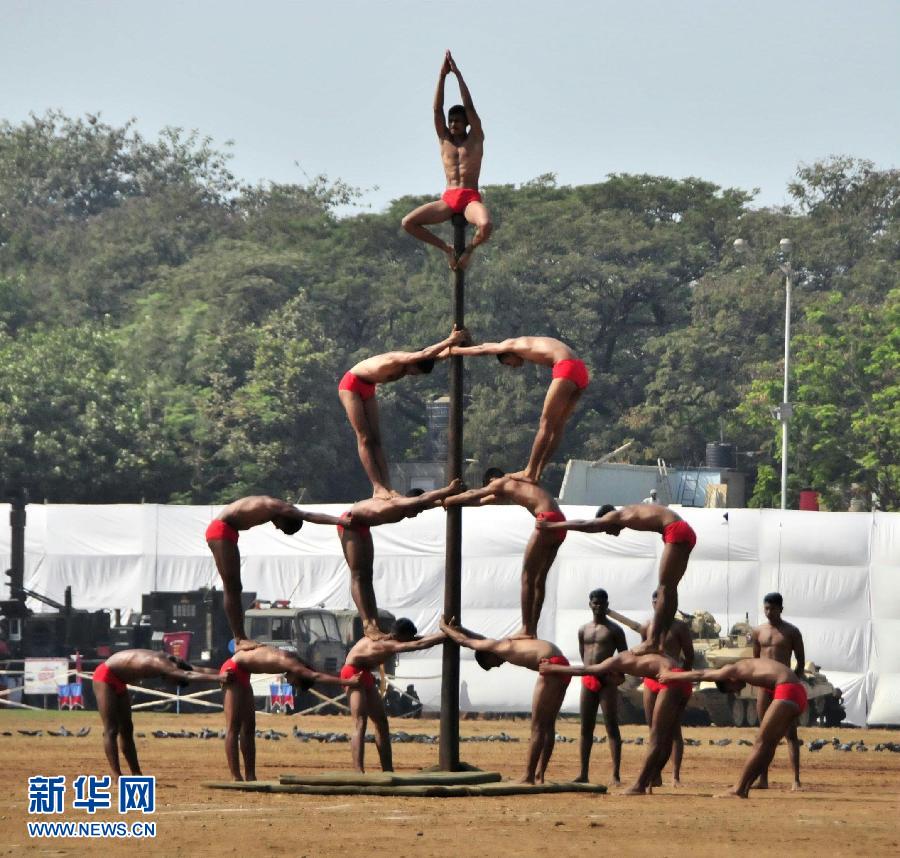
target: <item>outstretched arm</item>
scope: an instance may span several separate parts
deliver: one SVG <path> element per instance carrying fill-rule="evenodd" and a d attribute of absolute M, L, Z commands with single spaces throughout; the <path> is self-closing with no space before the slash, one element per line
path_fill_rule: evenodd
<path fill-rule="evenodd" d="M 456 75 L 467 119 L 470 126 L 470 132 L 482 136 L 483 132 L 480 118 L 475 110 L 471 95 L 467 86 L 458 68 L 449 51 L 447 51 L 447 58 L 450 71 Z"/>
<path fill-rule="evenodd" d="M 499 642 L 494 639 L 487 638 L 462 627 L 456 624 L 452 621 L 448 623 L 442 618 L 439 625 L 441 629 L 449 639 L 454 641 L 460 646 L 477 651 L 493 651 Z"/>
<path fill-rule="evenodd" d="M 451 72 L 450 57 L 449 51 L 447 51 L 442 64 L 434 99 L 434 122 L 437 135 L 441 140 L 445 139 L 449 133 L 444 114 L 444 93 L 446 76 Z"/>
<path fill-rule="evenodd" d="M 220 677 L 219 672 L 210 670 L 209 672 L 191 669 L 183 669 L 165 658 L 165 662 L 160 664 L 159 676 L 176 681 L 193 681 L 217 683 L 220 682 Z"/>
<path fill-rule="evenodd" d="M 664 670 L 660 672 L 658 679 L 661 682 L 683 681 L 692 682 L 715 682 L 728 680 L 734 678 L 733 665 L 726 665 L 725 667 L 714 669 L 701 669 L 686 671 L 680 671 Z"/>
<path fill-rule="evenodd" d="M 454 327 L 449 337 L 438 343 L 415 352 L 399 352 L 393 353 L 398 363 L 406 365 L 429 359 L 444 359 L 450 356 L 450 351 L 448 347 L 455 346 L 466 341 L 469 333 L 465 330 Z"/>
<path fill-rule="evenodd" d="M 461 493 L 446 498 L 442 501 L 442 505 L 445 509 L 451 506 L 479 506 L 486 505 L 496 502 L 496 497 L 491 483 L 481 488 L 471 489 Z"/>
<path fill-rule="evenodd" d="M 393 651 L 397 653 L 418 651 L 430 648 L 442 642 L 447 638 L 443 631 L 439 631 L 408 642 L 390 641 L 386 640 L 381 643 L 388 645 Z"/>
<path fill-rule="evenodd" d="M 315 524 L 328 525 L 338 525 L 344 527 L 348 527 L 351 522 L 349 516 L 335 516 L 327 514 L 309 511 L 299 510 L 301 520 Z"/>
<path fill-rule="evenodd" d="M 595 532 L 601 532 L 604 528 L 601 523 L 601 519 L 577 520 L 572 519 L 560 522 L 552 522 L 544 520 L 537 520 L 535 525 L 537 529 L 550 531 L 563 530 L 572 530 L 592 533 Z M 614 619 L 619 619 L 619 616 L 614 616 Z M 613 616 L 612 611 L 609 616 Z"/>
<path fill-rule="evenodd" d="M 607 614 L 609 617 L 636 632 L 641 633 L 643 627 L 639 623 L 611 609 L 607 609 Z"/>
<path fill-rule="evenodd" d="M 453 352 L 454 355 L 470 356 L 480 356 L 504 354 L 514 352 L 515 340 L 511 338 L 498 342 L 486 342 L 476 345 L 454 347 Z"/>

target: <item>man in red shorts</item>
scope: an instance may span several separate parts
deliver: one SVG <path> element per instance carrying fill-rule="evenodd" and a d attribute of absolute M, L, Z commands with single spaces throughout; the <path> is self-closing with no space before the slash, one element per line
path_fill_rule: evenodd
<path fill-rule="evenodd" d="M 444 632 L 438 632 L 418 638 L 416 626 L 407 618 L 396 619 L 390 634 L 377 640 L 363 637 L 349 651 L 340 675 L 342 679 L 349 680 L 358 676 L 359 686 L 348 689 L 348 704 L 353 722 L 353 732 L 351 738 L 351 752 L 354 769 L 359 772 L 364 772 L 365 737 L 368 719 L 372 720 L 376 747 L 380 760 L 382 770 L 386 772 L 393 771 L 392 753 L 388 721 L 381 697 L 376 687 L 372 669 L 381 665 L 392 656 L 400 653 L 424 650 L 444 641 Z"/>
<path fill-rule="evenodd" d="M 544 662 L 567 667 L 569 663 L 559 648 L 549 641 L 534 639 L 490 639 L 460 627 L 452 618 L 448 623 L 442 619 L 440 626 L 447 637 L 462 646 L 474 651 L 476 662 L 486 671 L 508 662 L 537 672 Z M 519 783 L 543 783 L 546 770 L 555 745 L 556 720 L 569 684 L 569 678 L 556 675 L 545 675 L 541 672 L 538 676 L 533 693 L 531 720 L 531 736 L 526 761 L 525 773 Z"/>
<path fill-rule="evenodd" d="M 580 736 L 580 772 L 575 782 L 589 783 L 589 766 L 598 709 L 602 705 L 603 718 L 612 758 L 612 785 L 621 786 L 620 773 L 622 743 L 618 719 L 618 697 L 617 684 L 611 674 L 601 677 L 584 675 L 580 678 L 582 684 L 580 702 L 581 729 Z M 599 664 L 616 653 L 627 650 L 624 630 L 608 617 L 608 595 L 605 589 L 598 588 L 589 593 L 589 607 L 593 616 L 592 620 L 578 629 L 579 650 L 583 664 L 588 665 Z"/>
<path fill-rule="evenodd" d="M 434 121 L 447 183 L 447 189 L 441 199 L 418 207 L 403 218 L 402 225 L 405 230 L 418 239 L 438 248 L 447 254 L 450 268 L 466 267 L 476 247 L 488 240 L 492 230 L 490 214 L 482 202 L 478 187 L 483 155 L 484 135 L 480 119 L 475 110 L 470 93 L 448 49 L 441 68 L 434 103 Z M 457 260 L 454 248 L 424 226 L 448 221 L 455 214 L 462 214 L 476 229 L 473 239 Z M 450 108 L 446 123 L 443 111 L 445 78 L 451 73 L 456 75 L 463 103 Z"/>
<path fill-rule="evenodd" d="M 415 352 L 390 352 L 371 357 L 357 363 L 342 377 L 338 389 L 340 399 L 357 439 L 359 457 L 373 488 L 373 496 L 387 498 L 397 494 L 391 490 L 388 467 L 382 446 L 379 416 L 375 394 L 377 385 L 395 381 L 403 377 L 431 373 L 435 362 L 450 356 L 449 347 L 460 345 L 468 339 L 467 331 L 454 329 L 449 337 L 436 344 Z"/>
<path fill-rule="evenodd" d="M 779 743 L 808 705 L 806 690 L 795 672 L 781 662 L 768 658 L 761 657 L 744 659 L 717 669 L 706 669 L 677 673 L 663 671 L 658 678 L 663 683 L 671 679 L 715 682 L 721 693 L 738 693 L 748 684 L 771 691 L 773 698 L 762 719 L 753 748 L 736 785 L 725 795 L 731 797 L 748 798 L 751 785 L 769 766 Z"/>
<path fill-rule="evenodd" d="M 298 531 L 304 522 L 331 525 L 345 523 L 341 518 L 325 514 L 303 511 L 284 501 L 266 496 L 248 496 L 225 506 L 207 528 L 205 536 L 223 583 L 224 608 L 235 642 L 235 649 L 256 647 L 255 642 L 249 641 L 245 631 L 241 598 L 240 553 L 237 545 L 240 531 L 269 522 L 288 536 Z"/>
<path fill-rule="evenodd" d="M 483 487 L 451 496 L 442 502 L 445 508 L 453 506 L 482 506 L 490 504 L 516 504 L 528 510 L 538 522 L 547 521 L 557 522 L 566 521 L 554 497 L 535 483 L 528 482 L 505 475 L 499 468 L 489 468 L 485 473 Z M 552 533 L 533 530 L 524 551 L 521 584 L 522 628 L 512 637 L 517 638 L 536 638 L 539 619 L 545 595 L 546 579 L 565 536 L 562 532 Z"/>
<path fill-rule="evenodd" d="M 678 603 L 677 586 L 685 572 L 690 555 L 696 543 L 696 536 L 692 528 L 673 511 L 662 505 L 641 503 L 617 509 L 609 504 L 600 507 L 596 518 L 591 520 L 574 520 L 563 523 L 539 523 L 538 527 L 551 531 L 558 530 L 563 531 L 574 530 L 593 533 L 604 532 L 617 537 L 625 528 L 642 531 L 654 531 L 661 534 L 664 544 L 659 566 L 659 581 L 656 591 L 657 595 L 653 617 L 648 628 L 645 642 L 633 649 L 636 654 L 642 654 L 661 651 L 666 634 L 671 626 Z"/>
<path fill-rule="evenodd" d="M 250 678 L 251 674 L 282 674 L 291 685 L 307 690 L 315 683 L 345 686 L 349 688 L 358 687 L 359 680 L 347 679 L 313 670 L 292 654 L 271 646 L 261 645 L 253 649 L 237 652 L 222 664 L 219 674 L 225 683 L 223 704 L 226 726 L 225 749 L 227 763 L 234 781 L 256 781 L 255 748 L 256 713 L 255 702 Z M 244 763 L 243 776 L 240 769 L 239 749 Z"/>
<path fill-rule="evenodd" d="M 692 670 L 694 660 L 694 650 L 690 627 L 682 620 L 675 618 L 664 638 L 663 649 L 664 654 L 675 660 L 684 670 Z M 673 786 L 681 786 L 680 777 L 684 746 L 680 720 L 676 725 L 673 737 Z M 660 689 L 659 683 L 652 679 L 645 679 L 642 692 L 646 723 L 651 724 L 655 707 Z M 609 616 L 640 634 L 642 640 L 646 640 L 650 622 L 640 624 L 610 609 Z M 654 611 L 658 600 L 657 591 L 653 591 L 651 601 Z M 661 785 L 661 781 L 653 786 Z"/>
<path fill-rule="evenodd" d="M 659 686 L 658 698 L 649 727 L 650 731 L 649 743 L 643 766 L 636 782 L 624 793 L 628 795 L 642 795 L 650 791 L 671 753 L 674 729 L 680 718 L 693 690 L 690 682 L 680 680 L 681 674 L 674 661 L 667 656 L 658 654 L 637 655 L 632 651 L 625 651 L 609 658 L 599 664 L 580 667 L 566 667 L 542 664 L 540 669 L 542 674 L 554 674 L 609 677 L 625 674 L 643 677 L 645 682 L 655 679 L 664 670 L 670 670 L 674 678 Z"/>
<path fill-rule="evenodd" d="M 522 336 L 504 340 L 454 348 L 454 355 L 473 356 L 495 355 L 501 364 L 515 368 L 521 367 L 526 361 L 552 368 L 552 379 L 546 394 L 538 428 L 528 462 L 524 470 L 509 476 L 534 482 L 539 480 L 548 462 L 560 443 L 565 427 L 589 381 L 589 375 L 585 365 L 565 343 L 550 337 Z"/>
<path fill-rule="evenodd" d="M 461 480 L 455 479 L 446 487 L 428 492 L 421 492 L 405 497 L 396 497 L 386 500 L 379 498 L 370 498 L 356 503 L 341 517 L 349 522 L 336 527 L 351 578 L 351 595 L 359 613 L 365 635 L 376 640 L 384 635 L 378 627 L 378 609 L 373 585 L 374 547 L 370 531 L 371 527 L 398 522 L 406 518 L 411 518 L 428 509 L 440 505 L 444 499 L 460 491 L 462 487 Z"/>
<path fill-rule="evenodd" d="M 796 672 L 801 680 L 805 678 L 805 649 L 802 634 L 798 628 L 782 619 L 783 597 L 778 591 L 764 595 L 764 613 L 768 622 L 752 630 L 751 636 L 754 657 L 770 658 L 790 667 L 793 654 L 796 659 L 797 668 Z M 792 791 L 798 791 L 802 789 L 800 778 L 800 743 L 796 720 L 787 731 L 786 741 L 794 778 Z M 772 691 L 761 686 L 757 691 L 757 710 L 760 721 L 764 718 L 766 711 L 772 700 Z M 766 768 L 760 775 L 755 788 L 768 789 L 768 772 Z"/>
<path fill-rule="evenodd" d="M 118 651 L 96 668 L 92 676 L 94 694 L 102 721 L 104 750 L 113 776 L 119 777 L 121 773 L 118 749 L 119 745 L 133 775 L 142 775 L 135 744 L 130 699 L 127 685 L 136 683 L 140 680 L 160 677 L 179 686 L 185 686 L 191 681 L 219 683 L 218 672 L 208 669 L 195 669 L 189 664 L 163 652 L 138 649 Z"/>

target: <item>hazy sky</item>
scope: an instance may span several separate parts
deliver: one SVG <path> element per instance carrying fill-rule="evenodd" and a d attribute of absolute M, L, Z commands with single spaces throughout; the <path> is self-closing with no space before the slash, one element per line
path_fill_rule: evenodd
<path fill-rule="evenodd" d="M 115 124 L 136 116 L 141 132 L 152 136 L 166 125 L 200 129 L 218 144 L 234 140 L 232 169 L 244 180 L 302 181 L 321 172 L 366 189 L 365 202 L 375 210 L 403 194 L 440 193 L 443 182 L 431 117 L 431 101 L 444 48 L 450 47 L 470 87 L 487 135 L 483 183 L 519 183 L 551 171 L 565 184 L 595 183 L 611 172 L 644 172 L 678 177 L 699 176 L 722 185 L 761 189 L 758 204 L 781 204 L 797 164 L 839 153 L 867 157 L 881 167 L 897 167 L 900 142 L 900 3 L 895 0 L 776 0 L 697 0 L 558 2 L 515 0 L 381 0 L 293 2 L 74 0 L 0 0 L 0 117 L 15 123 L 53 107 L 72 115 L 92 112 Z M 447 105 L 458 100 L 454 81 L 450 80 Z"/>

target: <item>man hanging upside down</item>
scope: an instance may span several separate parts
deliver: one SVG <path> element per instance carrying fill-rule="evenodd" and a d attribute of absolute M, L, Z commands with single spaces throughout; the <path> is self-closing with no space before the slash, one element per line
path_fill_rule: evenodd
<path fill-rule="evenodd" d="M 391 489 L 388 467 L 382 446 L 379 416 L 375 394 L 377 385 L 395 381 L 403 377 L 431 373 L 436 361 L 450 357 L 449 347 L 463 344 L 468 339 L 468 332 L 454 328 L 449 337 L 436 344 L 415 352 L 391 352 L 373 356 L 357 363 L 342 377 L 338 389 L 340 399 L 357 439 L 359 457 L 373 488 L 373 496 L 387 499 L 398 494 Z"/>
<path fill-rule="evenodd" d="M 303 511 L 284 501 L 266 496 L 248 496 L 225 506 L 207 528 L 205 536 L 223 583 L 224 608 L 235 642 L 235 650 L 253 648 L 258 644 L 247 639 L 241 601 L 242 585 L 240 571 L 240 553 L 238 547 L 239 532 L 269 522 L 288 536 L 295 534 L 305 521 L 317 524 L 336 525 L 342 523 L 340 518 L 326 514 Z"/>
<path fill-rule="evenodd" d="M 102 720 L 104 749 L 113 777 L 121 776 L 118 748 L 119 744 L 133 775 L 142 775 L 134 740 L 131 704 L 127 686 L 140 680 L 160 677 L 181 687 L 187 686 L 190 681 L 218 683 L 220 678 L 215 670 L 193 668 L 190 664 L 163 652 L 139 649 L 119 651 L 97 667 L 93 674 L 93 688 L 98 710 Z"/>
<path fill-rule="evenodd" d="M 540 666 L 541 674 L 555 674 L 606 677 L 627 674 L 654 680 L 658 674 L 661 683 L 650 726 L 650 740 L 642 769 L 635 784 L 624 792 L 628 795 L 642 795 L 650 791 L 671 753 L 674 730 L 692 693 L 692 685 L 670 657 L 658 654 L 637 655 L 630 650 L 608 658 L 599 664 L 580 667 L 568 667 L 546 664 Z M 663 682 L 661 673 L 668 670 L 668 678 Z"/>
<path fill-rule="evenodd" d="M 501 364 L 515 369 L 527 362 L 552 367 L 552 378 L 545 397 L 539 425 L 528 462 L 524 470 L 508 476 L 534 482 L 538 481 L 561 440 L 565 427 L 589 381 L 587 368 L 570 347 L 555 338 L 534 336 L 522 336 L 504 340 L 454 348 L 454 355 L 473 356 L 495 355 Z"/>
<path fill-rule="evenodd" d="M 374 730 L 376 748 L 379 755 L 382 770 L 386 772 L 393 771 L 392 754 L 389 727 L 384 705 L 376 687 L 372 669 L 381 665 L 395 654 L 418 651 L 432 647 L 445 640 L 444 632 L 438 632 L 419 638 L 416 627 L 409 618 L 396 619 L 390 634 L 375 641 L 365 636 L 350 649 L 340 675 L 343 680 L 358 677 L 359 686 L 348 689 L 348 703 L 353 721 L 353 732 L 351 738 L 351 752 L 354 769 L 359 772 L 364 772 L 364 756 L 367 721 L 371 718 Z"/>
<path fill-rule="evenodd" d="M 422 205 L 405 216 L 402 221 L 403 228 L 416 238 L 438 248 L 447 254 L 450 268 L 466 268 L 476 247 L 488 240 L 492 230 L 492 224 L 488 210 L 481 201 L 478 185 L 483 155 L 484 135 L 480 119 L 475 110 L 470 93 L 448 49 L 441 68 L 434 103 L 434 120 L 447 182 L 447 189 L 440 200 Z M 454 214 L 463 214 L 467 221 L 477 227 L 474 238 L 458 259 L 453 248 L 424 226 L 441 223 L 450 219 Z M 450 108 L 445 122 L 443 111 L 445 78 L 451 73 L 456 75 L 463 103 Z"/>
<path fill-rule="evenodd" d="M 393 497 L 389 499 L 371 498 L 356 503 L 342 517 L 342 522 L 337 527 L 345 559 L 351 574 L 351 594 L 362 621 L 365 635 L 376 640 L 385 635 L 378 628 L 378 610 L 373 584 L 374 551 L 370 528 L 414 517 L 423 511 L 441 505 L 442 500 L 461 491 L 462 482 L 456 478 L 446 487 L 409 497 Z"/>
<path fill-rule="evenodd" d="M 564 522 L 565 518 L 553 496 L 537 484 L 524 481 L 505 475 L 497 468 L 489 468 L 484 475 L 484 486 L 449 497 L 443 503 L 444 507 L 457 506 L 482 506 L 490 504 L 516 504 L 525 508 L 536 518 L 537 522 Z M 521 584 L 522 628 L 512 637 L 517 638 L 536 638 L 538 624 L 544 600 L 547 576 L 565 536 L 563 531 L 555 533 L 534 529 L 524 551 Z"/>
<path fill-rule="evenodd" d="M 691 526 L 668 507 L 643 503 L 616 508 L 608 504 L 600 507 L 594 520 L 573 520 L 560 523 L 538 522 L 536 526 L 542 530 L 563 532 L 571 530 L 593 533 L 604 532 L 617 537 L 625 528 L 642 531 L 654 531 L 660 533 L 665 544 L 660 560 L 654 615 L 647 630 L 645 642 L 634 649 L 635 654 L 658 652 L 662 649 L 665 636 L 671 626 L 678 603 L 677 586 L 685 572 L 690 555 L 696 543 L 696 536 Z"/>
<path fill-rule="evenodd" d="M 771 691 L 772 699 L 760 723 L 754 746 L 737 783 L 725 796 L 729 797 L 748 798 L 751 785 L 769 766 L 779 743 L 800 715 L 806 710 L 808 703 L 807 692 L 796 673 L 787 666 L 773 659 L 761 657 L 744 659 L 717 669 L 702 669 L 677 674 L 678 680 L 715 682 L 718 689 L 723 693 L 738 693 L 748 684 Z M 658 678 L 662 682 L 668 681 L 674 675 L 669 671 L 663 671 Z"/>
<path fill-rule="evenodd" d="M 554 665 L 566 666 L 570 664 L 559 648 L 549 641 L 534 639 L 490 639 L 465 629 L 451 619 L 449 623 L 442 620 L 439 628 L 458 645 L 474 650 L 476 662 L 486 671 L 508 662 L 537 672 L 544 662 Z M 556 719 L 564 699 L 570 678 L 554 674 L 546 675 L 541 669 L 534 688 L 531 721 L 531 735 L 524 776 L 518 782 L 531 784 L 544 782 L 545 772 L 554 748 Z"/>
<path fill-rule="evenodd" d="M 225 683 L 223 704 L 226 726 L 225 749 L 227 763 L 234 781 L 256 781 L 255 752 L 256 709 L 250 678 L 251 674 L 284 674 L 290 684 L 303 689 L 309 689 L 315 683 L 345 686 L 349 688 L 358 686 L 359 681 L 316 671 L 307 666 L 295 655 L 269 645 L 260 645 L 253 649 L 237 652 L 222 664 L 219 674 Z M 243 776 L 240 769 L 239 749 L 244 763 Z"/>

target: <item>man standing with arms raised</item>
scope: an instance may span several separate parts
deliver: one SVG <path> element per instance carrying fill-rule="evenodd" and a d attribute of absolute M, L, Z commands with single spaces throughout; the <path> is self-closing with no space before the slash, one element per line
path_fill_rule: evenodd
<path fill-rule="evenodd" d="M 609 740 L 612 763 L 612 783 L 616 786 L 621 786 L 620 769 L 622 744 L 618 720 L 618 687 L 613 675 L 607 674 L 603 676 L 581 676 L 580 714 L 581 718 L 580 749 L 580 772 L 575 782 L 589 783 L 589 765 L 598 708 L 602 706 L 605 729 Z M 589 594 L 589 606 L 593 615 L 592 621 L 582 626 L 578 632 L 579 650 L 584 666 L 599 664 L 616 653 L 625 651 L 627 647 L 623 629 L 607 617 L 608 595 L 604 589 L 596 589 Z"/>
<path fill-rule="evenodd" d="M 768 658 L 779 662 L 790 668 L 792 654 L 796 657 L 797 665 L 796 673 L 801 682 L 805 675 L 805 652 L 802 634 L 797 627 L 782 620 L 783 598 L 779 592 L 771 592 L 764 597 L 764 612 L 768 622 L 754 629 L 751 636 L 754 658 Z M 800 779 L 800 741 L 797 730 L 797 720 L 794 720 L 786 734 L 786 738 L 790 760 L 794 776 L 792 791 L 802 790 Z M 773 691 L 766 687 L 757 687 L 757 710 L 761 722 L 773 700 Z M 768 789 L 768 765 L 760 772 L 755 788 Z"/>
<path fill-rule="evenodd" d="M 475 248 L 489 239 L 492 229 L 489 212 L 482 202 L 478 187 L 483 154 L 484 132 L 469 91 L 448 49 L 441 68 L 434 104 L 434 123 L 440 145 L 442 163 L 446 174 L 447 188 L 440 200 L 422 205 L 405 216 L 402 221 L 403 228 L 416 238 L 438 248 L 448 255 L 450 268 L 466 267 Z M 455 214 L 463 214 L 467 221 L 476 227 L 475 236 L 458 259 L 453 248 L 424 226 L 448 221 Z M 463 104 L 450 107 L 446 122 L 443 111 L 445 79 L 451 73 L 457 77 Z"/>

